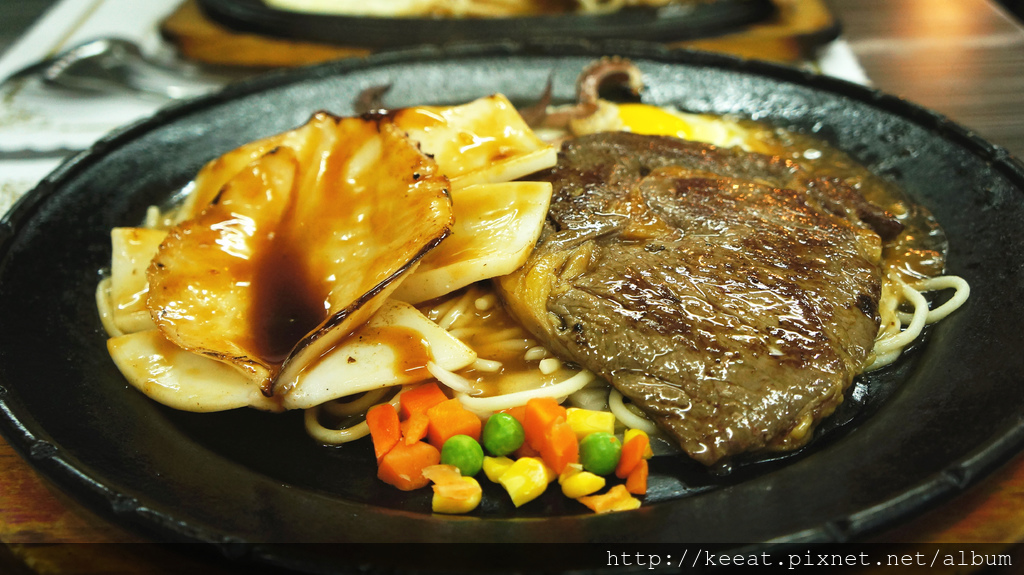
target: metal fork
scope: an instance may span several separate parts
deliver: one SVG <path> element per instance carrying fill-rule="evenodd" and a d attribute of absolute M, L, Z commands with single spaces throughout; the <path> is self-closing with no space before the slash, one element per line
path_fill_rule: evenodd
<path fill-rule="evenodd" d="M 136 44 L 126 40 L 115 38 L 104 38 L 86 42 L 73 47 L 57 55 L 21 69 L 4 80 L 0 85 L 16 80 L 36 76 L 44 83 L 74 90 L 103 93 L 125 92 L 156 96 L 168 99 L 186 99 L 202 95 L 219 89 L 232 78 L 205 73 L 189 65 L 172 65 L 155 62 L 144 55 Z"/>

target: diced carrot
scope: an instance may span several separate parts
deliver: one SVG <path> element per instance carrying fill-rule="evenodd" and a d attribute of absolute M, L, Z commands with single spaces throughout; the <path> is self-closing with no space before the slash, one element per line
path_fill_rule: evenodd
<path fill-rule="evenodd" d="M 546 464 L 559 474 L 563 471 L 568 464 L 579 462 L 579 449 L 576 435 L 571 426 L 564 419 L 559 418 L 552 423 L 547 435 L 542 442 L 540 448 L 541 456 Z"/>
<path fill-rule="evenodd" d="M 540 457 L 540 452 L 530 446 L 529 441 L 523 441 L 525 442 L 508 456 L 514 459 L 518 459 L 524 457 Z M 519 405 L 514 407 L 503 410 L 502 412 L 509 414 L 525 427 L 525 419 L 526 405 Z"/>
<path fill-rule="evenodd" d="M 440 463 L 440 453 L 438 449 L 425 442 L 416 442 L 410 445 L 403 442 L 399 442 L 380 459 L 378 465 L 378 478 L 387 483 L 394 486 L 403 491 L 407 491 L 425 487 L 430 482 L 423 474 L 423 468 Z"/>
<path fill-rule="evenodd" d="M 479 483 L 472 477 L 461 477 L 458 483 L 433 485 L 434 494 L 432 500 L 432 510 L 436 513 L 457 514 L 468 513 L 477 507 L 482 499 L 482 489 Z"/>
<path fill-rule="evenodd" d="M 526 403 L 523 415 L 523 423 L 527 445 L 534 451 L 539 452 L 544 462 L 557 473 L 561 473 L 567 464 L 578 462 L 578 442 L 574 432 L 567 422 L 567 412 L 554 398 L 535 398 Z"/>
<path fill-rule="evenodd" d="M 378 461 L 398 443 L 401 437 L 401 430 L 399 418 L 396 409 L 389 403 L 385 403 L 374 406 L 367 411 L 366 418 L 375 452 L 376 457 Z"/>
<path fill-rule="evenodd" d="M 546 442 L 552 426 L 559 417 L 566 421 L 566 409 L 560 405 L 554 398 L 545 397 L 531 399 L 526 403 L 523 423 L 526 441 L 536 450 L 542 451 L 541 445 Z"/>
<path fill-rule="evenodd" d="M 457 481 L 444 483 L 438 483 L 433 486 L 434 493 L 447 499 L 456 500 L 470 500 L 475 499 L 478 504 L 481 493 L 481 488 L 478 482 L 467 483 L 464 479 L 474 479 L 460 476 Z"/>
<path fill-rule="evenodd" d="M 648 473 L 649 468 L 647 460 L 641 459 L 626 479 L 626 490 L 635 495 L 645 495 L 647 491 Z"/>
<path fill-rule="evenodd" d="M 531 447 L 528 442 L 524 442 L 521 446 L 512 453 L 511 458 L 514 459 L 518 459 L 524 457 L 531 457 L 540 458 L 541 456 L 540 452 Z"/>
<path fill-rule="evenodd" d="M 423 440 L 427 435 L 429 420 L 426 414 L 417 412 L 411 415 L 401 423 L 402 436 L 406 443 L 411 444 Z"/>
<path fill-rule="evenodd" d="M 429 421 L 427 435 L 428 442 L 440 450 L 446 440 L 456 435 L 466 435 L 478 441 L 480 440 L 482 425 L 480 418 L 475 414 L 465 409 L 458 399 L 450 399 L 437 404 L 427 410 Z"/>
<path fill-rule="evenodd" d="M 649 447 L 649 438 L 645 435 L 635 435 L 623 444 L 620 459 L 615 471 L 615 475 L 621 479 L 627 478 L 630 474 L 644 458 L 644 453 Z"/>
<path fill-rule="evenodd" d="M 526 405 L 519 405 L 514 407 L 503 410 L 501 410 L 505 413 L 507 413 L 517 420 L 521 425 L 525 425 L 525 417 Z"/>
<path fill-rule="evenodd" d="M 462 474 L 456 466 L 444 464 L 439 464 L 424 468 L 423 473 L 429 480 L 438 485 L 461 483 Z"/>
<path fill-rule="evenodd" d="M 650 440 L 646 432 L 638 429 L 627 429 L 623 438 L 623 443 L 629 442 L 634 436 L 640 435 L 647 438 L 647 446 L 642 456 L 645 459 L 651 459 L 653 456 L 653 451 L 651 447 Z"/>
<path fill-rule="evenodd" d="M 613 487 L 603 494 L 587 496 L 576 499 L 596 513 L 604 513 L 624 510 L 635 509 L 640 506 L 640 501 L 632 496 L 624 485 L 618 484 Z"/>
<path fill-rule="evenodd" d="M 471 482 L 464 481 L 468 478 L 462 476 L 458 468 L 451 465 L 440 464 L 427 467 L 423 472 L 424 476 L 434 483 L 433 488 L 435 495 L 434 501 L 435 511 L 440 511 L 436 508 L 439 503 L 445 509 L 441 512 L 464 512 L 470 509 L 452 509 L 464 503 L 470 504 L 473 508 L 480 502 L 481 488 L 475 480 Z"/>
<path fill-rule="evenodd" d="M 400 402 L 400 414 L 402 419 L 406 419 L 415 413 L 425 413 L 430 408 L 448 399 L 440 388 L 436 382 L 429 382 L 408 390 L 401 395 Z"/>

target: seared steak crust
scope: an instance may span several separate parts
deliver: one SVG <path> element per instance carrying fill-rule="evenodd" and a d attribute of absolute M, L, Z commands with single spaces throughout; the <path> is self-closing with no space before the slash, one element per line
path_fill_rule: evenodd
<path fill-rule="evenodd" d="M 535 251 L 522 269 L 498 282 L 507 309 L 555 352 L 603 376 L 651 417 L 693 458 L 706 464 L 749 450 L 793 448 L 803 444 L 818 421 L 833 411 L 870 352 L 878 328 L 877 305 L 880 294 L 879 237 L 870 226 L 888 230 L 892 223 L 866 204 L 856 191 L 833 181 L 815 180 L 788 161 L 667 138 L 610 132 L 566 141 L 557 164 L 547 176 L 555 188 L 547 225 Z"/>

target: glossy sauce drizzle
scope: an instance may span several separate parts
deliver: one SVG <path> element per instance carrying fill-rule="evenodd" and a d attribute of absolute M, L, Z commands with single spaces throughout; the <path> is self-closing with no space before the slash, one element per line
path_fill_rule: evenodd
<path fill-rule="evenodd" d="M 943 272 L 948 245 L 945 235 L 935 218 L 927 209 L 912 200 L 894 184 L 873 173 L 842 151 L 815 137 L 779 129 L 774 129 L 750 121 L 747 125 L 757 133 L 757 137 L 769 147 L 769 152 L 792 160 L 815 176 L 837 178 L 857 190 L 870 202 L 894 215 L 905 226 L 899 236 L 885 245 L 882 254 L 884 265 L 900 274 L 907 281 L 939 275 Z"/>

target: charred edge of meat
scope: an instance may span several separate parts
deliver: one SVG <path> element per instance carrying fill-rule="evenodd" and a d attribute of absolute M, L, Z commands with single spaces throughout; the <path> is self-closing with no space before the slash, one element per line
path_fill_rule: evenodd
<path fill-rule="evenodd" d="M 885 243 L 894 239 L 903 231 L 903 224 L 892 214 L 878 206 L 869 202 L 856 190 L 834 179 L 819 178 L 808 182 L 808 193 L 820 203 L 823 208 L 834 215 L 844 218 L 848 218 L 852 216 L 865 224 L 879 236 Z"/>

